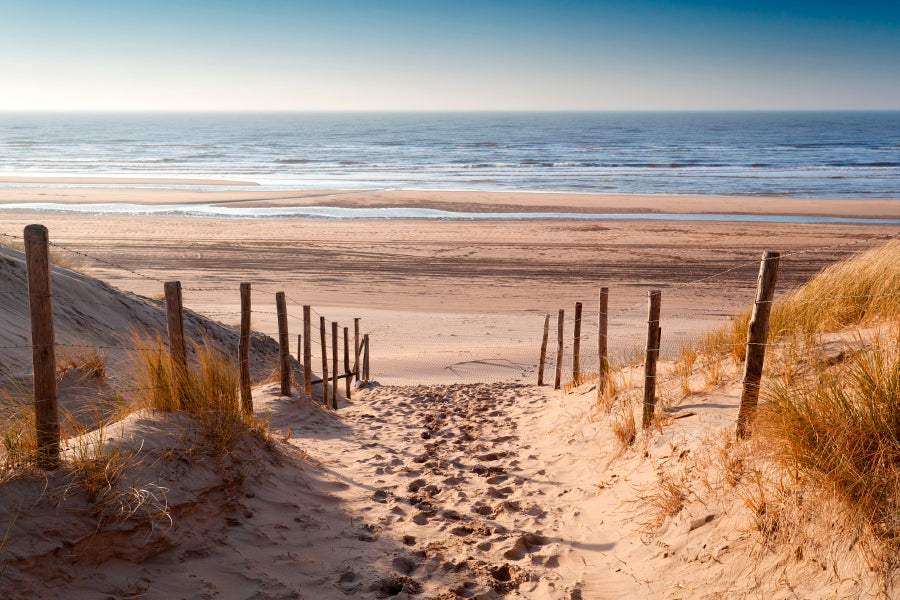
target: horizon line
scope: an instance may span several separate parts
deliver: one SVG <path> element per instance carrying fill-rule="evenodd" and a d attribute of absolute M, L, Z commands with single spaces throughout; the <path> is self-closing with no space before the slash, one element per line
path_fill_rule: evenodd
<path fill-rule="evenodd" d="M 842 112 L 872 113 L 877 112 L 900 112 L 900 107 L 895 108 L 724 108 L 708 109 L 704 108 L 662 109 L 625 109 L 621 108 L 591 109 L 513 109 L 491 108 L 487 109 L 441 108 L 414 109 L 410 108 L 328 109 L 293 109 L 237 108 L 230 109 L 216 108 L 93 108 L 56 109 L 0 108 L 0 113 L 26 113 L 37 114 L 60 113 L 228 113 L 266 114 L 335 113 L 563 113 L 779 113 L 811 113 Z"/>

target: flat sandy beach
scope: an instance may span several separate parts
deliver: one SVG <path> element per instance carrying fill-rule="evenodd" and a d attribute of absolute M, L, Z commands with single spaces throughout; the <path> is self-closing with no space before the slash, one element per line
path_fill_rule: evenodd
<path fill-rule="evenodd" d="M 664 353 L 676 351 L 679 343 L 752 303 L 760 254 L 767 249 L 785 253 L 778 291 L 794 288 L 824 266 L 875 243 L 865 240 L 895 233 L 898 225 L 756 223 L 719 221 L 597 220 L 390 221 L 258 220 L 73 215 L 2 209 L 3 204 L 30 202 L 177 204 L 222 202 L 235 205 L 406 206 L 472 212 L 733 213 L 883 218 L 900 218 L 897 199 L 852 200 L 657 196 L 623 196 L 551 193 L 309 190 L 297 191 L 201 190 L 205 182 L 170 180 L 186 189 L 149 188 L 134 180 L 102 180 L 133 188 L 0 187 L 1 233 L 19 235 L 26 224 L 39 221 L 49 227 L 52 242 L 98 259 L 79 257 L 92 274 L 116 286 L 151 297 L 160 295 L 163 281 L 179 279 L 185 287 L 185 306 L 227 322 L 238 321 L 238 284 L 246 280 L 254 285 L 254 327 L 269 334 L 275 333 L 274 292 L 283 289 L 292 300 L 290 330 L 298 331 L 302 303 L 345 326 L 362 317 L 364 331 L 371 331 L 380 380 L 393 383 L 532 378 L 545 315 L 566 309 L 568 332 L 575 303 L 584 302 L 586 336 L 596 331 L 596 300 L 599 286 L 610 287 L 611 349 L 626 355 L 642 342 L 647 290 L 663 289 Z"/>
<path fill-rule="evenodd" d="M 458 212 L 544 212 L 599 213 L 752 214 L 900 219 L 900 200 L 886 198 L 829 199 L 825 198 L 736 197 L 598 194 L 550 192 L 508 192 L 397 190 L 277 190 L 218 189 L 230 187 L 240 188 L 256 186 L 251 182 L 184 179 L 43 178 L 0 177 L 0 204 L 30 202 L 74 203 L 203 204 L 227 203 L 236 206 L 333 206 L 354 208 L 393 207 L 427 208 Z M 80 184 L 75 188 L 39 186 L 52 183 L 57 185 Z M 1 187 L 5 184 L 29 184 L 36 187 Z M 179 186 L 180 189 L 165 189 L 153 186 Z M 90 187 L 92 183 L 116 187 Z M 213 186 L 217 190 L 202 189 Z"/>

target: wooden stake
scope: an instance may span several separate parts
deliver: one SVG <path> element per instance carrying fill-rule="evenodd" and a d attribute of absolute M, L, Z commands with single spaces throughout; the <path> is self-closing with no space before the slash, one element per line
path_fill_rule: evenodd
<path fill-rule="evenodd" d="M 564 310 L 559 308 L 558 319 L 558 345 L 556 361 L 555 380 L 554 389 L 560 389 L 561 383 L 562 366 L 564 347 L 563 335 L 564 321 Z"/>
<path fill-rule="evenodd" d="M 659 350 L 661 295 L 661 291 L 655 290 L 649 292 L 648 331 L 645 354 L 644 375 L 644 389 L 642 425 L 645 429 L 650 426 L 655 409 L 656 395 L 656 378 Z"/>
<path fill-rule="evenodd" d="M 338 368 L 339 364 L 338 360 L 339 350 L 338 330 L 339 328 L 337 322 L 332 322 L 332 401 L 333 407 L 336 411 L 338 407 Z"/>
<path fill-rule="evenodd" d="M 606 388 L 609 368 L 608 359 L 608 301 L 609 287 L 601 287 L 599 294 L 599 301 L 598 320 L 599 324 L 598 337 L 598 379 L 597 390 L 598 398 L 602 396 Z"/>
<path fill-rule="evenodd" d="M 303 305 L 303 336 L 304 340 L 303 347 L 304 388 L 308 397 L 312 398 L 312 361 L 311 346 L 312 342 L 311 333 L 311 307 L 307 305 Z"/>
<path fill-rule="evenodd" d="M 370 378 L 369 361 L 369 335 L 365 334 L 363 338 L 363 374 L 364 380 L 368 382 Z"/>
<path fill-rule="evenodd" d="M 249 365 L 249 348 L 251 328 L 251 283 L 240 283 L 241 314 L 239 348 L 240 389 L 241 405 L 243 413 L 248 415 L 253 413 L 250 372 Z"/>
<path fill-rule="evenodd" d="M 356 382 L 360 380 L 360 318 L 354 318 L 354 347 L 355 357 L 353 371 Z"/>
<path fill-rule="evenodd" d="M 276 297 L 277 319 L 279 335 L 280 381 L 281 379 L 280 394 L 283 396 L 290 396 L 291 392 L 291 384 L 289 336 L 288 327 L 286 303 L 284 292 L 277 292 Z"/>
<path fill-rule="evenodd" d="M 543 332 L 538 370 L 538 386 L 543 386 L 543 380 L 546 356 L 546 352 L 548 339 L 550 315 L 548 313 L 545 317 Z"/>
<path fill-rule="evenodd" d="M 737 435 L 741 438 L 749 437 L 751 430 L 751 423 L 756 411 L 767 342 L 771 310 L 781 253 L 766 251 L 762 257 L 758 279 L 757 297 L 749 322 L 743 387 L 737 423 Z"/>
<path fill-rule="evenodd" d="M 578 302 L 575 306 L 574 336 L 573 345 L 573 384 L 578 386 L 580 377 L 580 348 L 581 330 L 582 308 L 582 303 Z"/>
<path fill-rule="evenodd" d="M 343 355 L 344 361 L 345 387 L 345 395 L 348 400 L 351 396 L 351 382 L 349 358 L 349 329 L 344 326 L 343 331 L 344 350 Z"/>
<path fill-rule="evenodd" d="M 320 316 L 321 347 L 322 359 L 322 373 L 323 395 L 323 406 L 326 408 L 330 406 L 329 401 L 328 366 L 327 343 L 326 338 L 327 334 L 326 327 L 326 322 L 324 316 Z"/>
<path fill-rule="evenodd" d="M 54 323 L 53 314 L 49 254 L 49 237 L 47 228 L 41 225 L 28 225 L 24 230 L 24 241 L 31 327 L 33 369 L 34 375 L 33 388 L 38 464 L 45 468 L 54 468 L 59 465 L 60 431 L 58 414 Z"/>
<path fill-rule="evenodd" d="M 184 331 L 182 292 L 180 280 L 164 283 L 168 338 L 171 363 L 178 393 L 178 400 L 179 408 L 185 409 L 188 372 L 186 346 Z"/>

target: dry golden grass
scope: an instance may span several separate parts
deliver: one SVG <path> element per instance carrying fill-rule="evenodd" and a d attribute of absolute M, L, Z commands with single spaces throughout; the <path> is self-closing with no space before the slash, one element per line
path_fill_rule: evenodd
<path fill-rule="evenodd" d="M 679 346 L 679 351 L 677 359 L 673 368 L 672 374 L 677 377 L 682 395 L 688 395 L 692 393 L 690 378 L 691 378 L 699 354 L 690 342 L 682 342 Z"/>
<path fill-rule="evenodd" d="M 657 473 L 657 480 L 652 484 L 638 490 L 636 501 L 639 506 L 637 513 L 637 518 L 643 533 L 650 534 L 656 531 L 667 519 L 676 515 L 683 509 L 690 495 L 688 477 L 684 471 L 677 474 L 664 470 Z"/>
<path fill-rule="evenodd" d="M 57 378 L 60 379 L 70 370 L 78 370 L 86 377 L 97 379 L 102 379 L 106 377 L 106 372 L 108 357 L 105 351 L 95 347 L 89 347 L 75 351 L 68 351 L 61 353 L 61 357 L 57 362 Z"/>
<path fill-rule="evenodd" d="M 847 327 L 900 322 L 900 239 L 894 239 L 889 242 L 827 267 L 805 284 L 774 303 L 770 319 L 769 342 L 789 335 L 812 342 L 814 333 L 837 331 Z M 700 343 L 700 352 L 705 346 L 711 352 L 731 355 L 735 362 L 743 362 L 751 311 L 747 308 L 729 324 L 707 331 Z M 788 261 L 781 268 L 790 268 Z"/>
<path fill-rule="evenodd" d="M 168 411 L 182 410 L 195 416 L 203 426 L 204 440 L 216 452 L 227 452 L 248 433 L 254 432 L 268 438 L 267 425 L 252 414 L 245 415 L 240 409 L 238 368 L 234 360 L 210 344 L 205 342 L 194 346 L 195 360 L 186 373 L 176 374 L 163 341 L 158 335 L 156 338 L 136 338 L 133 347 L 145 349 L 135 351 L 132 357 L 134 364 L 134 387 L 139 390 L 137 407 Z"/>
<path fill-rule="evenodd" d="M 49 258 L 51 263 L 83 274 L 87 273 L 87 265 L 79 256 L 70 252 L 51 246 L 49 252 Z M 0 236 L 0 246 L 4 246 L 20 252 L 24 253 L 24 242 L 4 236 Z"/>
<path fill-rule="evenodd" d="M 760 433 L 770 444 L 784 468 L 800 473 L 824 492 L 835 493 L 849 510 L 871 525 L 873 531 L 889 538 L 900 538 L 900 390 L 900 351 L 896 338 L 893 344 L 863 347 L 848 361 L 836 366 L 822 366 L 806 377 L 799 377 L 787 382 L 779 381 L 767 389 L 757 422 Z"/>
<path fill-rule="evenodd" d="M 611 425 L 613 433 L 621 448 L 626 449 L 633 445 L 637 437 L 637 429 L 634 411 L 629 407 L 623 407 L 617 414 L 612 421 Z"/>

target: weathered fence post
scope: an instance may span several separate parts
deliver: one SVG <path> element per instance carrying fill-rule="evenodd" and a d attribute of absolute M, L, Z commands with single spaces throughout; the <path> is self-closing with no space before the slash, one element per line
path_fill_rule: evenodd
<path fill-rule="evenodd" d="M 645 351 L 643 411 L 642 425 L 645 429 L 650 426 L 655 409 L 656 395 L 656 382 L 657 362 L 659 351 L 661 291 L 653 289 L 649 294 L 648 326 L 647 343 Z"/>
<path fill-rule="evenodd" d="M 33 390 L 38 461 L 39 465 L 46 468 L 54 468 L 59 464 L 60 434 L 58 411 L 54 328 L 49 255 L 49 237 L 47 227 L 34 224 L 24 228 L 24 240 L 31 326 L 33 369 L 34 373 Z"/>
<path fill-rule="evenodd" d="M 543 386 L 543 380 L 546 356 L 546 352 L 548 340 L 550 315 L 548 313 L 545 317 L 539 362 L 538 371 L 538 379 L 537 386 Z"/>
<path fill-rule="evenodd" d="M 578 385 L 580 376 L 580 349 L 581 331 L 582 309 L 582 302 L 577 302 L 575 306 L 573 352 L 573 381 L 574 385 Z"/>
<path fill-rule="evenodd" d="M 354 349 L 355 355 L 353 371 L 356 382 L 360 380 L 360 318 L 354 318 Z"/>
<path fill-rule="evenodd" d="M 564 324 L 564 310 L 559 308 L 558 319 L 558 346 L 556 360 L 554 389 L 560 389 L 561 383 L 562 366 L 564 346 L 563 334 Z"/>
<path fill-rule="evenodd" d="M 329 407 L 329 399 L 328 366 L 326 321 L 324 316 L 320 316 L 321 351 L 322 353 L 322 373 L 323 395 L 323 406 L 327 408 Z"/>
<path fill-rule="evenodd" d="M 311 333 L 311 307 L 307 305 L 303 305 L 303 356 L 304 378 L 304 389 L 307 395 L 312 399 L 312 361 L 311 346 L 312 342 Z"/>
<path fill-rule="evenodd" d="M 188 374 L 186 345 L 184 329 L 181 281 L 165 282 L 164 287 L 166 307 L 167 329 L 169 345 L 170 359 L 175 380 L 178 399 L 179 409 L 185 409 L 187 381 Z"/>
<path fill-rule="evenodd" d="M 606 388 L 609 368 L 608 361 L 608 340 L 607 336 L 608 328 L 608 301 L 609 287 L 602 287 L 599 292 L 598 329 L 598 373 L 597 392 L 598 398 L 602 396 Z"/>
<path fill-rule="evenodd" d="M 750 435 L 751 422 L 756 410 L 765 355 L 771 310 L 781 253 L 766 251 L 762 257 L 758 279 L 757 297 L 754 305 L 749 324 L 743 387 L 737 423 L 737 434 L 741 439 Z"/>
<path fill-rule="evenodd" d="M 364 380 L 368 382 L 370 378 L 370 368 L 369 357 L 370 353 L 369 344 L 369 334 L 365 334 L 363 338 L 363 374 Z"/>
<path fill-rule="evenodd" d="M 339 352 L 339 344 L 338 331 L 339 327 L 337 322 L 331 322 L 332 330 L 332 403 L 335 410 L 338 408 L 338 379 L 339 375 L 338 371 L 339 364 L 338 360 Z"/>
<path fill-rule="evenodd" d="M 284 396 L 290 396 L 291 392 L 291 385 L 289 336 L 285 295 L 283 291 L 276 294 L 277 319 L 279 335 L 280 394 Z"/>
<path fill-rule="evenodd" d="M 249 359 L 249 349 L 251 325 L 251 283 L 240 283 L 240 290 L 241 312 L 239 347 L 240 389 L 241 407 L 243 412 L 246 416 L 253 413 Z"/>
<path fill-rule="evenodd" d="M 343 329 L 344 353 L 343 351 L 344 367 L 345 389 L 345 395 L 348 400 L 351 395 L 351 381 L 349 357 L 349 329 L 345 326 Z"/>

